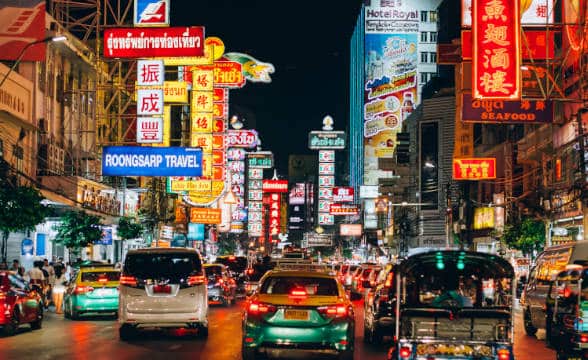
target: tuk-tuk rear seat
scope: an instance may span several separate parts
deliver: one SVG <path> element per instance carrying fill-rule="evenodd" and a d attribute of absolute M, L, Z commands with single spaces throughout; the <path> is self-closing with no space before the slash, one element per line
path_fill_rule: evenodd
<path fill-rule="evenodd" d="M 421 308 L 419 309 L 404 309 L 401 315 L 401 335 L 413 338 L 432 338 L 462 340 L 482 341 L 486 341 L 490 339 L 499 340 L 504 340 L 508 335 L 508 329 L 510 321 L 510 315 L 508 311 L 496 309 L 466 309 L 456 310 L 428 308 Z"/>

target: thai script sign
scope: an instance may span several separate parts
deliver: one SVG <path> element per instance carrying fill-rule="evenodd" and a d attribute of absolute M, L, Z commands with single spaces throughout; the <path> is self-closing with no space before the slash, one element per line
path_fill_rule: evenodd
<path fill-rule="evenodd" d="M 529 100 L 513 101 L 501 100 L 473 100 L 471 94 L 464 93 L 462 96 L 462 121 L 473 122 L 504 123 L 528 123 L 551 122 L 553 118 L 553 102 L 550 100 L 537 101 Z"/>
<path fill-rule="evenodd" d="M 310 131 L 309 134 L 309 149 L 317 150 L 322 149 L 345 149 L 345 139 L 346 135 L 344 131 Z"/>
<path fill-rule="evenodd" d="M 217 87 L 240 88 L 245 85 L 245 78 L 242 72 L 242 66 L 240 63 L 232 61 L 216 61 L 214 64 L 214 83 Z"/>
<path fill-rule="evenodd" d="M 143 28 L 139 29 L 129 28 L 104 29 L 104 57 L 110 58 L 174 57 L 191 56 L 204 56 L 204 27 L 167 27 L 165 28 Z"/>
<path fill-rule="evenodd" d="M 221 217 L 222 213 L 221 209 L 208 208 L 192 207 L 190 210 L 190 223 L 215 224 L 221 224 Z"/>
<path fill-rule="evenodd" d="M 303 241 L 304 241 L 306 246 L 309 247 L 328 246 L 332 246 L 332 234 L 305 233 L 304 233 L 303 237 Z"/>
<path fill-rule="evenodd" d="M 169 26 L 169 12 L 170 14 L 169 0 L 135 0 L 134 5 L 134 11 L 133 22 L 136 27 L 158 26 Z"/>
<path fill-rule="evenodd" d="M 362 234 L 362 225 L 360 224 L 340 224 L 340 235 L 343 236 L 361 236 Z"/>
<path fill-rule="evenodd" d="M 520 99 L 521 95 L 520 70 L 520 46 L 519 1 L 503 0 L 475 0 L 473 4 L 472 18 L 473 40 L 474 47 L 473 60 L 473 77 L 472 81 L 473 97 L 477 99 Z"/>
<path fill-rule="evenodd" d="M 178 147 L 152 147 L 130 146 L 103 146 L 102 163 L 102 175 L 107 176 L 202 176 L 202 149 Z"/>
<path fill-rule="evenodd" d="M 258 142 L 258 136 L 256 130 L 227 130 L 225 137 L 225 146 L 230 147 L 253 148 L 257 146 Z"/>
<path fill-rule="evenodd" d="M 248 166 L 252 168 L 273 168 L 273 152 L 254 152 L 256 153 L 251 153 L 247 155 Z"/>
<path fill-rule="evenodd" d="M 458 180 L 477 180 L 496 179 L 496 158 L 462 158 L 460 159 L 453 159 L 453 179 Z"/>
<path fill-rule="evenodd" d="M 335 162 L 335 151 L 331 150 L 321 150 L 318 152 L 319 162 Z"/>
<path fill-rule="evenodd" d="M 269 180 L 263 180 L 262 187 L 262 188 L 264 192 L 279 193 L 284 193 L 288 192 L 288 180 L 271 180 L 267 179 Z"/>
<path fill-rule="evenodd" d="M 354 198 L 354 188 L 352 187 L 334 187 L 332 190 L 332 198 L 333 202 L 353 202 Z"/>
<path fill-rule="evenodd" d="M 338 215 L 336 216 L 345 215 L 358 215 L 359 213 L 359 208 L 357 205 L 347 204 L 343 204 L 333 203 L 335 204 L 330 204 L 329 213 L 332 215 Z"/>

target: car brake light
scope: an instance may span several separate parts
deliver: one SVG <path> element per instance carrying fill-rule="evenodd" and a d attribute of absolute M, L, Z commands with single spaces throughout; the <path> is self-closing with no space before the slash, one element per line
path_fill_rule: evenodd
<path fill-rule="evenodd" d="M 583 343 L 588 343 L 588 334 L 582 334 L 580 337 L 580 342 Z"/>
<path fill-rule="evenodd" d="M 135 286 L 137 286 L 137 281 L 136 277 L 132 276 L 120 276 L 119 283 L 120 281 L 120 285 Z"/>
<path fill-rule="evenodd" d="M 407 347 L 403 347 L 399 350 L 399 354 L 401 358 L 405 358 L 405 359 L 410 357 L 411 353 L 411 349 Z"/>
<path fill-rule="evenodd" d="M 0 300 L 5 300 L 7 298 L 7 294 L 4 292 L 0 292 Z"/>
<path fill-rule="evenodd" d="M 293 289 L 290 293 L 289 298 L 298 299 L 303 299 L 307 297 L 307 294 L 305 290 L 301 289 Z"/>
<path fill-rule="evenodd" d="M 510 357 L 510 351 L 507 349 L 499 349 L 497 352 L 499 360 L 508 360 Z"/>
<path fill-rule="evenodd" d="M 229 259 L 231 261 L 235 261 L 236 259 L 236 257 L 234 256 L 229 256 L 228 260 Z"/>
<path fill-rule="evenodd" d="M 260 314 L 273 313 L 277 311 L 277 309 L 275 306 L 268 304 L 256 302 L 251 302 L 248 307 L 248 313 L 254 315 Z"/>
<path fill-rule="evenodd" d="M 218 284 L 222 285 L 224 282 L 225 281 L 221 278 L 219 279 L 218 280 Z"/>
<path fill-rule="evenodd" d="M 98 282 L 102 284 L 104 284 L 108 282 L 108 278 L 105 276 L 101 276 L 98 278 Z"/>
<path fill-rule="evenodd" d="M 79 295 L 84 294 L 90 292 L 92 292 L 94 289 L 92 287 L 88 286 L 76 286 L 74 293 Z"/>
<path fill-rule="evenodd" d="M 187 284 L 190 286 L 201 285 L 206 283 L 206 279 L 204 275 L 192 275 L 194 276 L 189 276 L 187 280 Z"/>
<path fill-rule="evenodd" d="M 249 275 L 253 274 L 254 270 L 252 268 L 248 268 L 246 271 L 248 275 L 249 273 Z"/>
<path fill-rule="evenodd" d="M 340 305 L 325 306 L 317 308 L 318 312 L 328 317 L 344 317 L 348 314 L 347 307 L 343 304 L 338 304 Z"/>

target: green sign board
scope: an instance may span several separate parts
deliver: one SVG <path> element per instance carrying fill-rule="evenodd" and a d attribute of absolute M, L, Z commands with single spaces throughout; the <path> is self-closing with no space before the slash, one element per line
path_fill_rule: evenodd
<path fill-rule="evenodd" d="M 265 168 L 263 169 L 273 168 L 273 152 L 256 152 L 254 153 L 249 153 L 247 157 L 248 167 L 253 168 Z"/>
<path fill-rule="evenodd" d="M 346 135 L 344 131 L 311 131 L 309 134 L 309 149 L 315 150 L 316 149 L 344 149 L 346 141 Z"/>

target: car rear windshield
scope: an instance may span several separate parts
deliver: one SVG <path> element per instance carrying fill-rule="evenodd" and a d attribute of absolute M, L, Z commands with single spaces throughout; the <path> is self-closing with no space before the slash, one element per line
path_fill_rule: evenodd
<path fill-rule="evenodd" d="M 247 259 L 244 257 L 219 257 L 214 261 L 217 263 L 222 264 L 226 266 L 232 271 L 237 273 L 241 273 L 244 272 L 247 267 Z"/>
<path fill-rule="evenodd" d="M 202 264 L 200 258 L 197 254 L 177 253 L 142 253 L 140 254 L 131 254 L 127 255 L 124 266 L 123 271 L 125 275 L 130 275 L 145 279 L 151 279 L 168 278 L 173 280 L 177 280 L 185 278 L 191 275 L 202 271 Z"/>
<path fill-rule="evenodd" d="M 109 281 L 119 281 L 120 276 L 120 272 L 118 271 L 109 271 L 105 272 L 103 271 L 101 272 L 82 272 L 81 277 L 81 281 L 84 282 L 97 282 L 102 278 L 106 278 L 108 282 Z"/>
<path fill-rule="evenodd" d="M 205 267 L 206 276 L 214 276 L 212 275 L 218 276 L 222 275 L 222 267 L 220 266 L 209 266 Z"/>
<path fill-rule="evenodd" d="M 290 294 L 294 290 L 304 289 L 307 295 L 338 296 L 338 289 L 335 279 L 327 278 L 305 277 L 293 277 L 271 276 L 264 281 L 261 287 L 261 294 L 268 294 L 283 295 Z"/>

